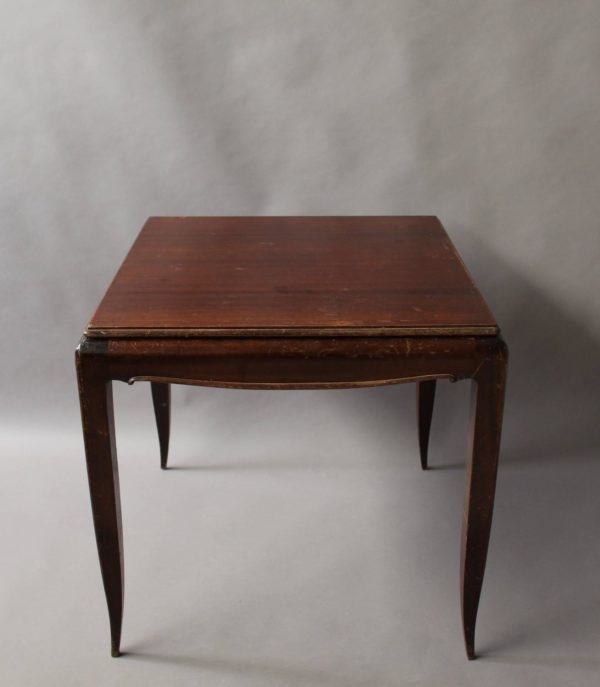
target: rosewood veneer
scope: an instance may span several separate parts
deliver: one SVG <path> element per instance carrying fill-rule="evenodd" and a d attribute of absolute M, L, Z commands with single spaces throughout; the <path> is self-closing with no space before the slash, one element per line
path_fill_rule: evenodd
<path fill-rule="evenodd" d="M 461 563 L 461 606 L 467 657 L 474 658 L 475 624 L 486 560 L 494 500 L 508 351 L 493 317 L 438 219 L 434 217 L 175 217 L 148 219 L 92 318 L 77 349 L 76 360 L 93 519 L 110 620 L 112 656 L 119 656 L 123 608 L 123 551 L 119 488 L 112 405 L 112 381 L 150 381 L 159 436 L 161 467 L 167 468 L 170 415 L 170 383 L 263 390 L 349 388 L 411 382 L 417 383 L 418 436 L 422 468 L 427 469 L 427 452 L 437 379 L 472 381 L 471 447 L 466 466 L 466 490 Z"/>

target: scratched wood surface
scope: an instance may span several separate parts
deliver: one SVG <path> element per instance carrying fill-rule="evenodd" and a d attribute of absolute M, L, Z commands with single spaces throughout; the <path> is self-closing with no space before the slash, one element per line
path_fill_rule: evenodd
<path fill-rule="evenodd" d="M 89 337 L 202 336 L 305 335 L 309 336 L 430 335 L 495 335 L 498 331 L 496 322 L 437 217 L 355 216 L 351 217 L 176 217 L 152 218 L 146 222 L 86 330 Z"/>

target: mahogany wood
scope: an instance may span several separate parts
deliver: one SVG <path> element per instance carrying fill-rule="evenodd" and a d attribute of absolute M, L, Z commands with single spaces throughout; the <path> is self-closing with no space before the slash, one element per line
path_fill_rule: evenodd
<path fill-rule="evenodd" d="M 168 452 L 170 433 L 170 409 L 171 405 L 170 390 L 170 384 L 152 382 L 151 387 L 153 403 L 159 438 L 161 469 L 167 469 Z"/>
<path fill-rule="evenodd" d="M 428 447 L 435 395 L 436 385 L 436 380 L 428 380 L 417 383 L 417 407 L 420 457 L 422 469 L 426 470 L 428 466 Z"/>
<path fill-rule="evenodd" d="M 497 333 L 497 325 L 437 217 L 207 217 L 203 218 L 151 218 L 143 228 L 87 328 L 87 336 L 125 336 L 292 335 L 440 335 L 488 335 Z"/>
<path fill-rule="evenodd" d="M 119 656 L 123 610 L 123 546 L 112 403 L 112 381 L 150 381 L 159 437 L 162 468 L 167 465 L 170 424 L 170 383 L 245 389 L 303 389 L 350 388 L 416 382 L 420 453 L 423 468 L 427 468 L 427 452 L 437 379 L 472 380 L 474 388 L 471 427 L 471 452 L 467 462 L 461 565 L 461 604 L 467 657 L 474 658 L 475 625 L 485 567 L 493 508 L 508 354 L 496 324 L 436 218 L 175 218 L 149 220 L 104 299 L 76 351 L 76 358 L 86 458 L 95 532 L 110 621 L 112 655 Z"/>
<path fill-rule="evenodd" d="M 118 481 L 110 399 L 110 381 L 149 381 L 162 386 L 173 383 L 223 387 L 264 389 L 347 388 L 417 381 L 422 383 L 438 379 L 475 379 L 477 386 L 477 402 L 473 429 L 473 449 L 469 464 L 463 543 L 462 602 L 466 648 L 470 659 L 474 656 L 474 628 L 483 577 L 492 514 L 501 420 L 506 347 L 499 337 L 400 338 L 280 339 L 124 339 L 109 341 L 84 337 L 77 350 L 84 433 L 95 527 L 111 623 L 111 647 L 114 656 L 118 654 L 122 613 L 122 539 L 118 493 Z"/>
<path fill-rule="evenodd" d="M 463 525 L 461 564 L 461 593 L 463 628 L 468 659 L 475 659 L 474 641 L 476 620 L 485 568 L 494 503 L 505 390 L 508 351 L 504 342 L 499 338 L 476 372 L 472 389 L 471 414 L 471 450 L 466 467 L 466 495 Z"/>
<path fill-rule="evenodd" d="M 94 526 L 102 576 L 108 608 L 111 634 L 111 654 L 115 657 L 120 655 L 120 643 L 123 612 L 124 590 L 124 574 L 122 529 L 118 470 L 115 438 L 112 393 L 112 382 L 106 372 L 102 361 L 97 354 L 92 353 L 84 356 L 77 355 L 76 359 L 85 452 Z"/>

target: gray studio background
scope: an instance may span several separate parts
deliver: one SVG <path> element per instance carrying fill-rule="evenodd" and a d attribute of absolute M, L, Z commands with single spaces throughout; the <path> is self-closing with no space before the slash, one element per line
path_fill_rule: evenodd
<path fill-rule="evenodd" d="M 0 682 L 4 685 L 309 685 L 333 687 L 412 685 L 596 685 L 600 677 L 600 470 L 598 466 L 600 130 L 600 4 L 595 0 L 454 0 L 216 0 L 180 1 L 4 0 L 0 6 L 0 257 L 2 352 L 0 523 Z M 462 647 L 458 594 L 458 556 L 469 385 L 440 384 L 428 474 L 419 471 L 412 386 L 356 391 L 272 393 L 176 389 L 170 472 L 161 473 L 148 387 L 116 388 L 117 427 L 125 533 L 126 597 L 123 648 L 130 655 L 109 659 L 108 623 L 94 545 L 80 433 L 73 355 L 79 336 L 120 260 L 149 214 L 437 214 L 442 219 L 495 313 L 512 352 L 497 505 L 476 641 L 483 659 L 467 664 Z"/>

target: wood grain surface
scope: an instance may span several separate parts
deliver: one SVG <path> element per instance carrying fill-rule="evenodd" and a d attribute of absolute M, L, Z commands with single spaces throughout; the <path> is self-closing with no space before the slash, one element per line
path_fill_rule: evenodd
<path fill-rule="evenodd" d="M 498 332 L 497 324 L 437 217 L 367 216 L 335 217 L 180 217 L 151 218 L 147 221 L 85 331 L 89 337 L 156 336 L 232 336 L 451 335 L 492 335 Z"/>

